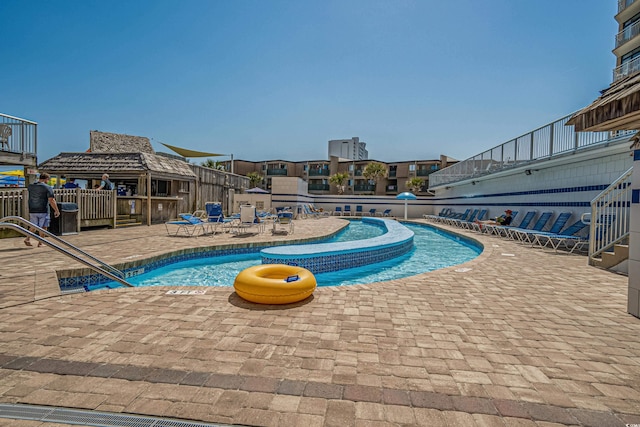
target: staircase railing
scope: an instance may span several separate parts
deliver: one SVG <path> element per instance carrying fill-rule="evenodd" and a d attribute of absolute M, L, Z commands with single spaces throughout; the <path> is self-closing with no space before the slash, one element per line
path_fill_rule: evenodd
<path fill-rule="evenodd" d="M 124 273 L 75 246 L 44 229 L 33 224 L 18 216 L 9 216 L 0 219 L 0 229 L 5 228 L 11 229 L 36 240 L 45 243 L 50 247 L 59 252 L 85 265 L 91 269 L 105 276 L 110 279 L 132 288 L 134 286 L 124 279 Z M 18 224 L 7 221 L 15 221 L 25 225 L 25 227 Z M 27 227 L 37 231 L 37 233 L 31 232 Z M 40 236 L 42 235 L 48 236 L 49 240 Z"/>
<path fill-rule="evenodd" d="M 614 245 L 624 241 L 629 236 L 630 224 L 631 178 L 633 168 L 630 168 L 614 182 L 591 201 L 590 239 L 589 244 L 589 264 L 594 266 L 596 258 L 600 258 L 602 253 L 614 247 Z"/>

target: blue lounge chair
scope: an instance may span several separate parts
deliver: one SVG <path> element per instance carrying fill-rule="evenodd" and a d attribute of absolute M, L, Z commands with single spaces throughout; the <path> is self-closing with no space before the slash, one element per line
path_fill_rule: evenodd
<path fill-rule="evenodd" d="M 462 221 L 457 225 L 463 228 L 471 230 L 474 229 L 474 225 L 477 225 L 475 221 L 482 221 L 487 213 L 487 209 L 483 209 L 479 211 L 475 217 L 467 221 Z"/>
<path fill-rule="evenodd" d="M 368 215 L 371 216 L 375 216 L 376 214 L 376 210 L 377 209 L 374 208 L 370 209 Z"/>
<path fill-rule="evenodd" d="M 337 215 L 341 216 L 343 215 L 342 208 L 340 207 L 336 207 L 334 211 L 334 215 L 339 216 Z"/>
<path fill-rule="evenodd" d="M 351 216 L 352 214 L 351 208 L 350 205 L 345 205 L 343 211 L 344 215 L 348 215 Z"/>
<path fill-rule="evenodd" d="M 391 212 L 391 209 L 385 209 L 382 214 L 383 217 L 389 217 Z"/>
<path fill-rule="evenodd" d="M 470 208 L 465 210 L 465 212 L 461 213 L 452 213 L 450 216 L 444 217 L 439 221 L 449 225 L 454 225 L 454 223 L 458 220 L 465 220 L 469 218 L 469 217 L 472 213 L 472 212 Z"/>
<path fill-rule="evenodd" d="M 542 231 L 545 226 L 552 216 L 554 212 L 547 211 L 549 212 L 543 212 L 535 223 L 530 229 L 516 228 L 508 228 L 508 237 L 513 240 L 517 240 L 522 242 L 526 235 L 527 231 Z"/>
<path fill-rule="evenodd" d="M 363 216 L 363 209 L 362 205 L 356 205 L 356 209 L 355 214 L 357 216 Z"/>
<path fill-rule="evenodd" d="M 206 223 L 199 218 L 194 216 L 190 214 L 179 214 L 181 219 L 172 221 L 165 222 L 165 227 L 169 235 L 177 236 L 183 233 L 188 237 L 196 236 L 198 235 L 197 231 L 201 232 L 200 234 L 206 234 L 206 229 L 205 227 Z M 173 233 L 170 227 L 176 226 L 177 227 Z"/>
<path fill-rule="evenodd" d="M 544 231 L 551 234 L 556 234 L 560 232 L 566 225 L 572 214 L 571 212 L 564 212 L 560 213 L 551 226 L 549 230 Z M 518 240 L 522 242 L 528 242 L 534 244 L 535 240 L 533 235 L 543 230 L 523 230 L 521 229 L 516 231 L 519 236 Z"/>
<path fill-rule="evenodd" d="M 469 213 L 467 212 L 471 211 L 469 209 L 466 211 L 468 214 L 462 218 L 453 218 L 446 222 L 450 225 L 458 226 L 462 226 L 461 225 L 462 222 L 469 221 L 473 221 L 478 214 L 479 210 L 480 209 L 475 209 Z"/>
<path fill-rule="evenodd" d="M 477 221 L 473 223 L 471 227 L 472 230 L 480 232 L 480 233 L 493 234 L 496 228 L 497 227 L 501 227 L 501 225 L 497 223 L 495 224 L 489 224 Z M 511 211 L 512 222 L 516 217 L 519 211 Z M 498 218 L 505 218 L 504 214 L 496 218 L 496 222 Z"/>
<path fill-rule="evenodd" d="M 294 230 L 293 213 L 291 212 L 282 212 L 277 214 L 277 218 L 274 224 L 273 234 L 278 232 L 277 226 L 280 226 L 280 231 L 288 232 L 288 234 L 293 234 Z"/>
<path fill-rule="evenodd" d="M 508 233 L 511 228 L 519 228 L 524 229 L 528 228 L 531 222 L 536 214 L 536 210 L 532 211 L 528 211 L 525 215 L 522 220 L 517 226 L 513 225 L 508 226 L 498 225 L 492 225 L 486 226 L 486 230 L 488 234 L 492 234 L 501 237 L 509 237 Z"/>
<path fill-rule="evenodd" d="M 556 253 L 561 246 L 566 249 L 571 253 L 575 250 L 587 244 L 589 240 L 588 235 L 584 236 L 578 235 L 586 228 L 590 225 L 579 220 L 560 232 L 556 233 L 534 233 L 534 244 L 542 248 L 551 247 Z"/>

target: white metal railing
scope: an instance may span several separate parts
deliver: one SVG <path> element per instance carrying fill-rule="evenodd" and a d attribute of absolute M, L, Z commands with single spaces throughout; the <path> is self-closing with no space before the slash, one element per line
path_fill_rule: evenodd
<path fill-rule="evenodd" d="M 635 131 L 597 132 L 575 132 L 574 126 L 565 126 L 566 122 L 574 115 L 571 114 L 553 122 L 488 150 L 475 156 L 433 173 L 429 177 L 429 187 L 431 188 L 481 176 L 517 167 L 523 166 L 538 160 L 549 159 L 559 155 L 580 150 L 601 143 L 614 141 L 636 132 Z"/>
<path fill-rule="evenodd" d="M 28 154 L 35 156 L 37 152 L 37 123 L 28 120 L 15 117 L 0 113 L 0 151 L 5 151 L 17 153 Z"/>
<path fill-rule="evenodd" d="M 625 77 L 640 71 L 640 57 L 637 57 L 629 61 L 628 61 L 613 69 L 613 82 L 620 80 Z"/>
<path fill-rule="evenodd" d="M 635 0 L 618 0 L 618 13 L 622 12 L 625 9 L 635 2 Z"/>
<path fill-rule="evenodd" d="M 623 30 L 616 34 L 615 39 L 615 48 L 617 48 L 631 39 L 640 34 L 640 21 L 637 21 L 632 24 L 624 28 Z"/>
<path fill-rule="evenodd" d="M 633 166 L 591 201 L 591 213 L 589 247 L 589 263 L 593 266 L 595 258 L 599 258 L 601 254 L 624 240 L 629 236 L 630 222 L 631 182 Z"/>

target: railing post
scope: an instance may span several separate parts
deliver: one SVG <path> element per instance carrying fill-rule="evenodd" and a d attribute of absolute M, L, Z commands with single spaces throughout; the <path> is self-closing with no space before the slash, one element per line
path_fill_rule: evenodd
<path fill-rule="evenodd" d="M 553 148 L 554 150 L 554 136 L 555 122 L 549 125 L 550 127 L 550 132 L 549 151 L 549 157 L 552 157 L 554 153 Z"/>

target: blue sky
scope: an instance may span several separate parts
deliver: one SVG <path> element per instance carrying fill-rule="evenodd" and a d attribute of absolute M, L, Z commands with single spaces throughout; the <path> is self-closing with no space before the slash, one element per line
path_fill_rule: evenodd
<path fill-rule="evenodd" d="M 90 129 L 150 137 L 157 151 L 166 151 L 157 141 L 202 151 L 233 154 L 236 159 L 326 160 L 328 140 L 357 136 L 366 143 L 370 158 L 389 162 L 438 158 L 442 153 L 462 160 L 589 105 L 610 82 L 616 59 L 611 52 L 616 31 L 616 0 L 431 0 L 409 1 L 346 0 L 112 1 L 52 1 L 2 0 L 0 4 L 1 112 L 39 122 L 39 162 L 62 152 L 76 152 L 88 149 Z"/>

